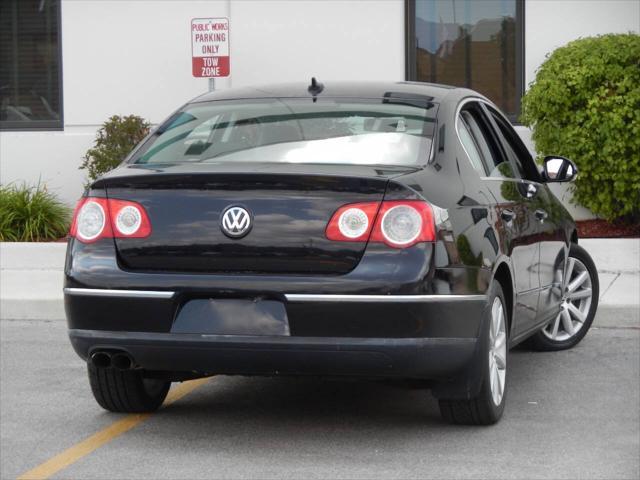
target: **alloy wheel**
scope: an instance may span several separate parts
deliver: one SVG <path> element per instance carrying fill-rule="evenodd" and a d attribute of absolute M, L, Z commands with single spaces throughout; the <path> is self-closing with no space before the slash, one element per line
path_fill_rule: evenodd
<path fill-rule="evenodd" d="M 504 308 L 500 298 L 496 297 L 493 302 L 491 310 L 490 338 L 489 361 L 489 379 L 493 403 L 498 407 L 501 403 L 504 395 L 506 375 L 507 347 Z"/>
<path fill-rule="evenodd" d="M 577 258 L 569 257 L 561 283 L 561 309 L 554 318 L 541 332 L 552 341 L 560 342 L 568 340 L 576 335 L 582 328 L 587 319 L 592 300 L 592 281 L 588 270 L 584 263 Z"/>

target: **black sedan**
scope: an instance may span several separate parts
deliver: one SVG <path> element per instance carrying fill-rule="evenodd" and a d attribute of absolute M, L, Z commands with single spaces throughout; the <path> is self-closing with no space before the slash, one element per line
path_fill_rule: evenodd
<path fill-rule="evenodd" d="M 579 245 L 574 221 L 546 184 L 569 181 L 578 173 L 574 164 L 563 157 L 547 157 L 540 170 L 508 120 L 489 100 L 471 90 L 419 83 L 319 83 L 313 82 L 227 90 L 206 94 L 186 104 L 155 129 L 118 168 L 94 182 L 79 203 L 72 226 L 65 267 L 65 304 L 70 338 L 76 352 L 87 361 L 90 383 L 97 402 L 108 411 L 147 412 L 160 407 L 172 382 L 217 374 L 264 375 L 323 375 L 405 380 L 432 388 L 445 418 L 454 423 L 490 424 L 502 417 L 509 375 L 508 349 L 525 340 L 536 349 L 557 350 L 573 347 L 585 336 L 594 318 L 598 299 L 598 277 L 592 260 Z"/>

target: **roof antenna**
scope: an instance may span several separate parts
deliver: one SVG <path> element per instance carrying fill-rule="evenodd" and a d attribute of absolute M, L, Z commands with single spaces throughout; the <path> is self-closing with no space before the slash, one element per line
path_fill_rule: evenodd
<path fill-rule="evenodd" d="M 321 93 L 323 91 L 324 87 L 323 83 L 318 82 L 316 78 L 312 76 L 311 83 L 307 90 L 313 97 L 313 102 L 315 103 L 317 99 L 317 95 Z"/>

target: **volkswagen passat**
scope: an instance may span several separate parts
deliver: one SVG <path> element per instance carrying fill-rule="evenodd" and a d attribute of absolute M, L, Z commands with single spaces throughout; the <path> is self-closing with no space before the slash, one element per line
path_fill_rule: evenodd
<path fill-rule="evenodd" d="M 546 184 L 572 180 L 578 172 L 571 160 L 548 156 L 539 170 L 508 120 L 490 101 L 472 90 L 417 83 L 339 83 L 323 85 L 313 79 L 312 83 L 227 90 L 206 94 L 185 105 L 154 130 L 119 167 L 93 183 L 79 203 L 71 229 L 65 271 L 65 304 L 71 342 L 77 353 L 87 361 L 90 384 L 97 402 L 107 410 L 122 412 L 152 411 L 162 404 L 171 382 L 218 374 L 265 375 L 327 375 L 411 380 L 431 387 L 446 420 L 457 423 L 490 424 L 502 417 L 509 380 L 509 348 L 527 339 L 536 349 L 557 350 L 573 347 L 585 336 L 595 316 L 599 282 L 593 262 L 579 245 L 575 224 Z"/>

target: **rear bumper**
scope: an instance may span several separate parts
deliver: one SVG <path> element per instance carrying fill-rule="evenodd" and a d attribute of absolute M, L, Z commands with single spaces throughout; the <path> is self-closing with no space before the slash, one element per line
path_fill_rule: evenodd
<path fill-rule="evenodd" d="M 112 243 L 103 242 L 87 245 L 72 242 L 68 251 L 65 273 L 65 307 L 71 340 L 77 353 L 85 359 L 98 349 L 124 350 L 130 354 L 139 368 L 158 371 L 204 374 L 307 374 L 413 378 L 443 380 L 463 396 L 474 390 L 478 376 L 476 369 L 486 301 L 487 269 L 472 268 L 431 269 L 431 245 L 423 244 L 401 251 L 367 251 L 357 268 L 345 275 L 329 276 L 222 274 L 169 274 L 161 272 L 132 272 L 121 269 Z M 260 312 L 273 317 L 264 322 Z"/>
<path fill-rule="evenodd" d="M 102 290 L 65 288 L 65 296 L 70 338 L 76 352 L 85 360 L 98 350 L 123 350 L 132 357 L 136 366 L 145 370 L 181 373 L 265 375 L 339 375 L 452 381 L 465 392 L 469 391 L 469 379 L 475 381 L 475 360 L 479 354 L 478 341 L 486 298 L 482 295 L 340 295 L 283 294 L 275 303 L 285 308 L 287 327 L 262 334 L 250 324 L 242 326 L 243 310 L 232 311 L 220 322 L 212 321 L 208 310 L 205 316 L 191 315 L 185 305 L 193 302 L 189 294 L 167 291 Z M 237 330 L 223 330 L 239 326 L 252 334 L 237 334 Z M 239 300 L 237 308 L 244 308 L 244 300 Z M 199 298 L 200 302 L 216 301 Z"/>
<path fill-rule="evenodd" d="M 287 336 L 277 337 L 133 332 L 120 332 L 70 329 L 69 334 L 74 350 L 84 359 L 88 358 L 94 350 L 123 350 L 131 355 L 136 366 L 148 370 L 178 372 L 196 372 L 200 374 L 289 375 L 303 375 L 307 374 L 413 378 L 440 380 L 450 378 L 466 370 L 471 363 L 476 353 L 477 340 L 473 338 L 406 338 L 400 339 L 321 337 L 297 337 Z"/>

